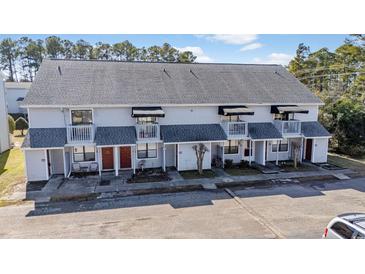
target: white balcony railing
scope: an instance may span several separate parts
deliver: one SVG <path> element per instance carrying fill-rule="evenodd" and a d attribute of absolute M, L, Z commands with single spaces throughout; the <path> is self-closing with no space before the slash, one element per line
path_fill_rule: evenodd
<path fill-rule="evenodd" d="M 69 125 L 67 128 L 67 139 L 68 143 L 83 142 L 93 142 L 94 140 L 95 132 L 95 128 L 93 124 L 89 124 L 91 125 Z"/>
<path fill-rule="evenodd" d="M 160 138 L 160 129 L 159 124 L 138 124 L 134 127 L 136 127 L 137 139 L 140 140 L 149 140 L 147 139 L 159 140 Z"/>
<path fill-rule="evenodd" d="M 228 121 L 223 121 L 221 125 L 228 137 L 239 137 L 237 138 L 247 137 L 248 133 L 248 123 L 243 121 L 232 122 Z"/>
<path fill-rule="evenodd" d="M 287 134 L 285 135 L 292 134 L 300 134 L 301 132 L 301 121 L 295 120 L 290 120 L 286 121 L 282 120 L 274 120 L 274 124 L 277 129 L 283 134 Z"/>

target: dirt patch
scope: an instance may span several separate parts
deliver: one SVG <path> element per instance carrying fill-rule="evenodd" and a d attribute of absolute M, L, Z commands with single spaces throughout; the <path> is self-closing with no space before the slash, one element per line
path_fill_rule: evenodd
<path fill-rule="evenodd" d="M 141 183 L 156 182 L 160 182 L 167 181 L 171 180 L 171 179 L 166 172 L 158 171 L 145 171 L 138 174 L 138 173 L 134 175 L 126 181 L 128 182 L 126 183 Z"/>

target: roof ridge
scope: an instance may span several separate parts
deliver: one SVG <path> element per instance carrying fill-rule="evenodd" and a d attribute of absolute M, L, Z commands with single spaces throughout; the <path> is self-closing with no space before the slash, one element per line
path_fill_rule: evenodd
<path fill-rule="evenodd" d="M 212 63 L 196 62 L 191 63 L 183 62 L 168 62 L 158 61 L 154 62 L 148 61 L 131 61 L 115 60 L 111 60 L 89 59 L 78 59 L 70 58 L 72 59 L 52 58 L 46 58 L 42 60 L 51 61 L 65 61 L 86 62 L 91 62 L 122 63 L 126 63 L 147 64 L 167 64 L 188 65 L 224 65 L 251 66 L 277 66 L 282 67 L 282 65 L 278 64 L 265 64 L 245 63 L 224 63 L 210 62 Z"/>

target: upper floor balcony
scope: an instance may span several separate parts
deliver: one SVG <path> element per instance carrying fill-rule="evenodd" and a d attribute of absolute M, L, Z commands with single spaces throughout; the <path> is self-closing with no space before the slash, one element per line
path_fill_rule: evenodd
<path fill-rule="evenodd" d="M 153 141 L 160 140 L 160 125 L 156 123 L 147 123 L 145 124 L 137 124 L 135 125 L 137 138 L 138 141 Z"/>
<path fill-rule="evenodd" d="M 248 122 L 242 121 L 222 121 L 221 125 L 224 130 L 226 134 L 229 139 L 239 139 L 248 137 Z"/>
<path fill-rule="evenodd" d="M 87 124 L 85 125 L 68 125 L 67 128 L 67 142 L 70 143 L 79 143 L 90 142 L 94 142 L 95 132 L 95 125 L 93 124 Z"/>
<path fill-rule="evenodd" d="M 274 120 L 274 124 L 277 129 L 284 135 L 286 136 L 289 135 L 300 135 L 301 133 L 301 121 L 297 120 Z"/>

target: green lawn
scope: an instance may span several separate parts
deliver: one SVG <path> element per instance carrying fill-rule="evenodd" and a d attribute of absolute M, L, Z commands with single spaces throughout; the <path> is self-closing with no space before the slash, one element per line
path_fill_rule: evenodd
<path fill-rule="evenodd" d="M 365 156 L 358 158 L 351 158 L 348 156 L 339 155 L 330 153 L 328 156 L 328 162 L 337 166 L 344 168 L 348 168 L 361 173 L 361 174 L 365 174 Z"/>
<path fill-rule="evenodd" d="M 200 175 L 197 171 L 193 170 L 191 171 L 181 171 L 179 172 L 181 176 L 185 179 L 195 179 L 208 178 L 212 178 L 216 176 L 216 174 L 211 170 L 205 170 L 204 169 L 203 174 Z"/>
<path fill-rule="evenodd" d="M 262 173 L 258 170 L 253 168 L 245 167 L 247 168 L 232 167 L 234 168 L 225 168 L 224 171 L 228 174 L 232 176 L 240 176 L 255 175 L 260 174 Z"/>
<path fill-rule="evenodd" d="M 18 148 L 14 148 L 4 152 L 0 156 L 0 199 L 7 194 L 10 193 L 13 187 L 18 184 L 24 182 L 25 178 L 24 173 L 24 159 L 23 152 Z"/>

